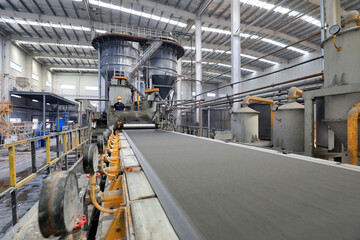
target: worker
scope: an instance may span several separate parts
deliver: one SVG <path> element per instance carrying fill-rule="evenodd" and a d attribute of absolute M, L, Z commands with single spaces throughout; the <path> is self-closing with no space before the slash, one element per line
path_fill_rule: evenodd
<path fill-rule="evenodd" d="M 114 104 L 113 109 L 114 107 L 114 111 L 125 111 L 126 109 L 125 105 L 121 102 L 122 97 L 121 99 L 120 95 L 118 98 L 117 96 L 117 102 Z"/>

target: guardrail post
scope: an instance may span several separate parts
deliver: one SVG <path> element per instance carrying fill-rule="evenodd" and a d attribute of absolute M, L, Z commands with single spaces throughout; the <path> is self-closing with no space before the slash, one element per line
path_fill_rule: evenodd
<path fill-rule="evenodd" d="M 64 141 L 63 145 L 64 143 L 63 150 L 64 148 L 64 153 L 68 153 L 66 152 L 68 151 L 67 140 L 67 133 L 66 133 L 62 136 L 64 137 Z M 67 154 L 65 154 L 64 158 L 65 162 L 65 170 L 69 169 L 68 168 L 68 158 Z"/>
<path fill-rule="evenodd" d="M 50 137 L 47 137 L 46 140 L 46 162 L 48 166 L 48 175 L 51 171 L 51 169 L 50 162 L 51 162 L 50 155 Z"/>
<path fill-rule="evenodd" d="M 18 215 L 17 198 L 17 190 L 15 187 L 11 192 L 11 200 L 12 216 L 12 221 L 14 227 L 18 221 Z"/>
<path fill-rule="evenodd" d="M 16 170 L 15 153 L 15 146 L 11 146 L 8 148 L 9 158 L 9 163 L 10 181 L 10 185 L 15 187 L 16 185 Z"/>
<path fill-rule="evenodd" d="M 31 152 L 32 168 L 32 173 L 36 173 L 37 172 L 36 161 L 36 150 L 35 141 L 31 141 L 30 146 L 31 144 Z"/>
<path fill-rule="evenodd" d="M 12 216 L 12 221 L 14 226 L 18 221 L 18 216 L 17 201 L 16 178 L 16 171 L 15 152 L 15 146 L 11 146 L 8 148 L 9 160 L 9 164 L 10 182 L 10 186 L 14 187 L 13 191 L 11 191 L 11 200 Z"/>

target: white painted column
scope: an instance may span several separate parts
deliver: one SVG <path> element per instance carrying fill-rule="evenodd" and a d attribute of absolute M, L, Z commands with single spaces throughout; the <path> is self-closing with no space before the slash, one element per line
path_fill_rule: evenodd
<path fill-rule="evenodd" d="M 177 102 L 175 103 L 179 103 L 180 100 L 182 100 L 182 77 L 178 76 L 177 78 L 176 89 L 176 98 Z M 182 74 L 182 59 L 180 58 L 177 62 L 177 74 L 180 75 Z M 179 125 L 181 124 L 181 110 L 179 109 L 177 110 L 176 111 L 176 124 Z"/>
<path fill-rule="evenodd" d="M 231 0 L 231 68 L 232 66 L 231 75 L 231 83 L 236 83 L 240 81 L 241 81 L 241 57 L 240 59 L 241 51 L 241 46 L 240 41 L 241 43 L 240 32 L 240 1 L 238 0 Z M 240 84 L 235 84 L 237 85 L 233 85 L 233 94 L 239 93 L 241 88 L 240 89 Z M 233 106 L 232 110 L 234 111 L 240 108 L 240 103 L 234 103 Z"/>
<path fill-rule="evenodd" d="M 195 51 L 196 49 L 195 57 L 195 61 L 196 81 L 196 95 L 198 95 L 202 93 L 202 43 L 202 39 L 201 20 L 196 18 L 195 23 Z M 196 122 L 199 122 L 200 118 L 200 114 L 199 109 L 198 107 L 196 110 Z M 205 96 L 200 96 L 196 97 L 196 100 L 202 99 Z"/>
<path fill-rule="evenodd" d="M 9 90 L 10 86 L 9 81 L 10 71 L 11 51 L 11 41 L 9 40 L 4 40 L 3 43 L 3 66 L 2 85 L 2 101 L 9 101 Z"/>
<path fill-rule="evenodd" d="M 327 36 L 330 36 L 329 31 L 330 27 L 337 24 L 341 25 L 341 15 L 340 0 L 325 0 L 325 10 L 326 20 L 325 18 L 326 25 L 328 25 L 329 26 L 327 30 Z"/>

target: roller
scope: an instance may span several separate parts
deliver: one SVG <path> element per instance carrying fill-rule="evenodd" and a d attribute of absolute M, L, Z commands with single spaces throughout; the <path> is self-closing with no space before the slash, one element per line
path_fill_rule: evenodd
<path fill-rule="evenodd" d="M 124 124 L 123 128 L 126 129 L 155 129 L 157 125 L 148 123 L 143 123 L 141 124 Z"/>

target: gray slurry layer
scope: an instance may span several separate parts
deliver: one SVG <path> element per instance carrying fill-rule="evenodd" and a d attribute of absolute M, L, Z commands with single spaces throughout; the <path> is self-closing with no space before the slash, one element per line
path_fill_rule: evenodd
<path fill-rule="evenodd" d="M 352 170 L 297 159 L 289 156 L 249 149 L 240 145 L 236 146 L 178 134 L 155 130 L 125 130 L 132 142 L 151 166 L 164 185 L 185 213 L 195 227 L 202 235 L 204 239 L 253 239 L 282 240 L 297 239 L 301 240 L 308 239 L 360 239 L 360 173 Z M 169 214 L 168 209 L 164 209 Z"/>

